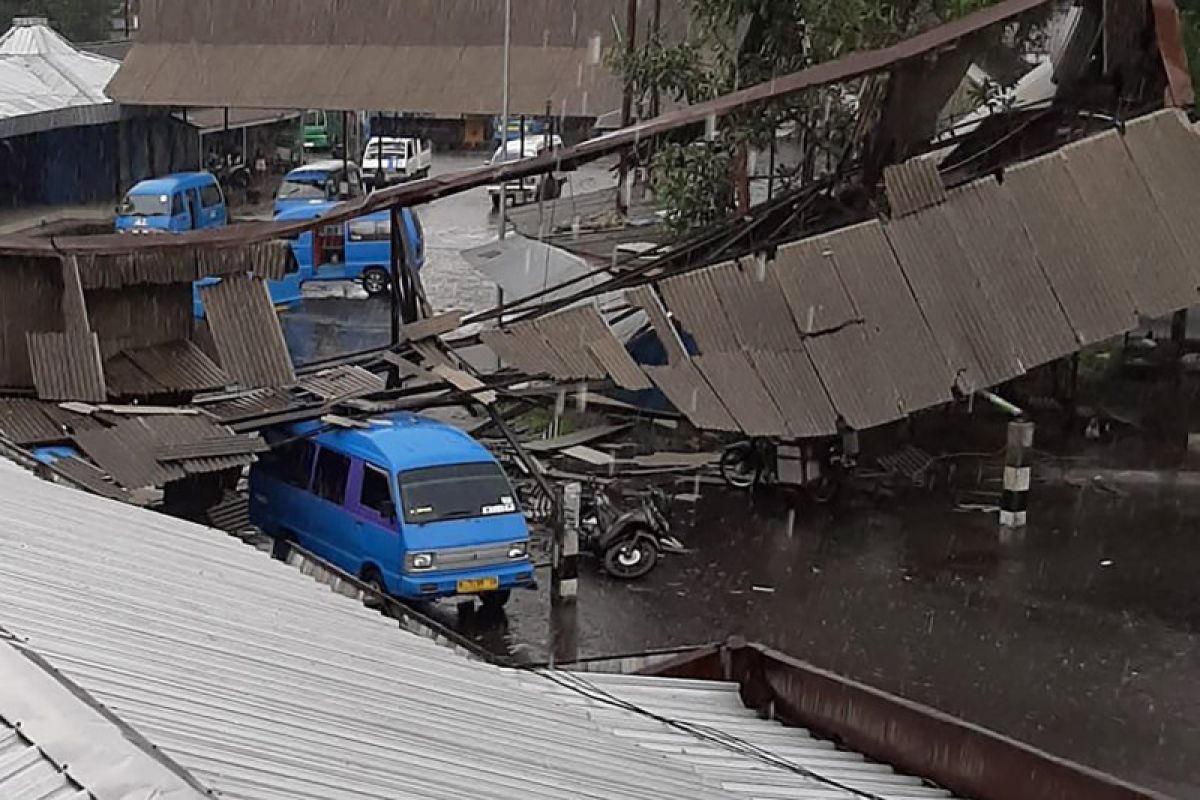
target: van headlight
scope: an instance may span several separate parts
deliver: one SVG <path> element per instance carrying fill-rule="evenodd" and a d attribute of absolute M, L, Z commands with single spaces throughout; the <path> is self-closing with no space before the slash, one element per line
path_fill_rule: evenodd
<path fill-rule="evenodd" d="M 433 569 L 435 564 L 435 557 L 434 553 L 426 552 L 421 553 L 414 553 L 409 555 L 409 566 L 412 571 L 424 571 Z"/>
<path fill-rule="evenodd" d="M 508 550 L 508 559 L 514 559 L 525 558 L 528 554 L 528 542 L 524 541 L 516 542 L 511 544 Z"/>

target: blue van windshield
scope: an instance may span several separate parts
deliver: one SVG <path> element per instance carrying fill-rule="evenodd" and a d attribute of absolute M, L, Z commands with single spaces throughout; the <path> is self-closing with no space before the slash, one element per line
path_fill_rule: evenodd
<path fill-rule="evenodd" d="M 518 508 L 512 488 L 500 467 L 493 463 L 474 463 L 410 470 L 398 474 L 403 503 L 405 521 L 412 524 L 423 524 L 447 520 L 473 518 L 517 512 Z"/>
<path fill-rule="evenodd" d="M 170 199 L 168 195 L 139 195 L 130 194 L 125 197 L 120 206 L 119 214 L 123 216 L 168 216 L 170 208 Z"/>
<path fill-rule="evenodd" d="M 278 192 L 278 198 L 283 199 L 316 200 L 323 200 L 327 196 L 323 178 L 315 176 L 307 177 L 296 176 L 285 180 Z"/>

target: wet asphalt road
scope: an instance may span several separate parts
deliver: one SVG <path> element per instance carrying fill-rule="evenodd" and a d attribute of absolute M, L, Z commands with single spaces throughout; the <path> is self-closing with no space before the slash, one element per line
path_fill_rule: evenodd
<path fill-rule="evenodd" d="M 709 487 L 678 532 L 692 552 L 670 557 L 641 584 L 614 583 L 585 563 L 578 609 L 578 649 L 580 658 L 715 641 L 734 634 L 769 644 L 790 654 L 1179 798 L 1200 797 L 1200 547 L 1200 489 L 1153 484 L 1115 489 L 1035 486 L 1027 533 L 1018 539 L 1000 537 L 994 514 L 956 510 L 948 494 L 909 493 L 901 500 L 861 504 L 834 513 L 802 507 L 793 517 L 782 498 L 768 494 L 754 498 Z M 459 250 L 485 243 L 496 235 L 485 189 L 422 207 L 429 258 L 423 281 L 434 307 L 476 310 L 494 303 L 495 288 L 461 262 Z M 286 336 L 300 362 L 384 344 L 389 334 L 387 301 L 368 301 L 356 290 L 332 285 L 285 315 Z M 515 595 L 505 620 L 458 619 L 448 606 L 437 613 L 492 649 L 540 661 L 548 656 L 547 598 L 544 589 Z M 436 170 L 475 165 L 480 156 L 438 155 Z M 599 187 L 605 173 L 595 169 L 574 177 L 577 192 Z"/>

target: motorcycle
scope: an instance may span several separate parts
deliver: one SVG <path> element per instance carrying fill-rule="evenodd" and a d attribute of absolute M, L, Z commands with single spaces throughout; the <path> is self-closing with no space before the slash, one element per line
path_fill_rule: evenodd
<path fill-rule="evenodd" d="M 784 483 L 800 486 L 812 501 L 818 504 L 828 504 L 836 500 L 847 477 L 854 468 L 854 460 L 842 452 L 836 442 L 823 443 L 815 447 L 788 446 L 789 458 L 799 471 L 799 477 L 788 481 L 781 480 L 779 467 L 781 446 L 767 438 L 756 438 L 728 446 L 722 454 L 719 464 L 721 477 L 729 487 L 743 490 Z"/>
<path fill-rule="evenodd" d="M 654 489 L 641 493 L 639 506 L 633 510 L 622 512 L 603 488 L 594 486 L 584 499 L 580 522 L 581 532 L 581 549 L 599 558 L 606 573 L 613 577 L 624 580 L 633 580 L 646 576 L 656 565 L 662 553 L 684 552 L 683 544 L 670 535 L 670 524 L 667 513 L 668 501 L 662 490 Z"/>
<path fill-rule="evenodd" d="M 244 190 L 248 188 L 251 182 L 251 171 L 239 154 L 228 155 L 224 157 L 214 154 L 208 160 L 208 169 L 218 180 L 222 186 L 230 187 L 240 190 Z"/>

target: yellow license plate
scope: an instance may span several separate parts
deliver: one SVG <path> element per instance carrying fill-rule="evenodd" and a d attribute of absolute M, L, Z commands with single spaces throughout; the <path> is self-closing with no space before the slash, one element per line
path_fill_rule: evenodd
<path fill-rule="evenodd" d="M 499 579 L 496 577 L 487 577 L 485 578 L 461 580 L 457 581 L 457 591 L 460 593 L 473 593 L 477 592 L 497 590 L 499 586 Z"/>

